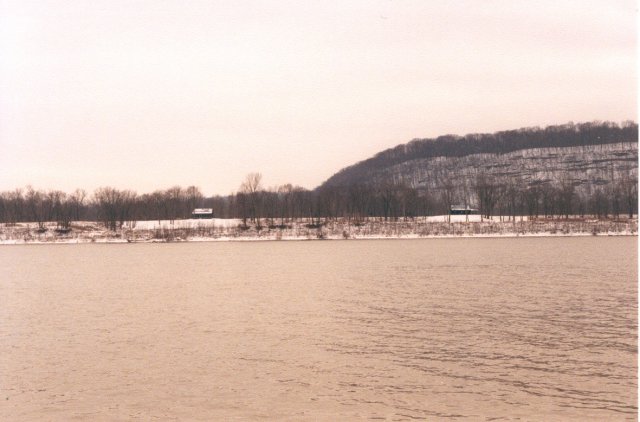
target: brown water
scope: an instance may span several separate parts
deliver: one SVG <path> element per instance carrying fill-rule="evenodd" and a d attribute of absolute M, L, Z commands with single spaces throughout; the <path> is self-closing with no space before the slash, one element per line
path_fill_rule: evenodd
<path fill-rule="evenodd" d="M 433 420 L 637 420 L 637 237 L 615 238 L 462 239 L 299 242 L 8 246 L 0 248 L 0 420 L 9 420 Z"/>

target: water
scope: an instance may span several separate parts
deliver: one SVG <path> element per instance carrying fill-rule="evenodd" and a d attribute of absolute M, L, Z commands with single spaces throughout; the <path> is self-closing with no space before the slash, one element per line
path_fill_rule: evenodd
<path fill-rule="evenodd" d="M 627 238 L 561 238 L 209 243 L 172 244 L 7 246 L 0 249 L 0 420 L 362 420 L 637 420 L 637 238 Z"/>

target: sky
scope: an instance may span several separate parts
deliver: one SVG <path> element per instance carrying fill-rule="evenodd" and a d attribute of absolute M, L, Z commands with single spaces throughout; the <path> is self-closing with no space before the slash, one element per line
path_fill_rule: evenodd
<path fill-rule="evenodd" d="M 143 193 L 178 185 L 198 185 L 206 195 L 227 194 L 237 190 L 247 173 L 261 172 L 265 188 L 287 183 L 313 189 L 340 169 L 412 139 L 599 120 L 637 120 L 637 13 L 635 1 L 393 0 L 305 1 L 92 0 L 60 1 L 0 0 L 0 191 L 29 185 L 43 189 L 75 190 L 111 186 Z"/>

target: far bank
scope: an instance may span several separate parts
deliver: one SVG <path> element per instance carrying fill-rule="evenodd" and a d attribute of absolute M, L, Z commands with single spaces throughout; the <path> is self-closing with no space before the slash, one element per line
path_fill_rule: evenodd
<path fill-rule="evenodd" d="M 369 218 L 357 221 L 345 219 L 320 220 L 312 219 L 299 219 L 294 221 L 244 222 L 238 219 L 198 219 L 125 222 L 116 230 L 110 230 L 98 222 L 74 222 L 68 231 L 56 229 L 56 224 L 17 223 L 0 225 L 0 244 L 57 243 L 113 243 L 208 241 L 322 240 L 441 238 L 547 236 L 603 236 L 638 235 L 638 217 L 631 218 L 601 219 L 583 217 L 529 219 L 525 217 L 494 217 L 489 220 L 474 216 L 433 216 L 394 220 L 387 220 L 380 218 Z"/>

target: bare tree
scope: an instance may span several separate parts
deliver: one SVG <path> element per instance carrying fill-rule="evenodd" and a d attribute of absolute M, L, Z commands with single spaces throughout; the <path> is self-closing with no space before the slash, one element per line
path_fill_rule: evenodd
<path fill-rule="evenodd" d="M 165 191 L 164 193 L 168 215 L 169 220 L 172 225 L 176 219 L 181 217 L 184 213 L 184 209 L 183 205 L 184 201 L 183 191 L 180 186 L 173 186 Z"/>
<path fill-rule="evenodd" d="M 94 202 L 98 208 L 98 215 L 108 229 L 115 231 L 122 226 L 124 222 L 132 219 L 132 212 L 136 197 L 136 193 L 132 191 L 126 190 L 121 191 L 111 187 L 103 187 L 98 189 L 94 193 Z"/>
<path fill-rule="evenodd" d="M 454 204 L 455 199 L 456 197 L 456 193 L 455 186 L 452 181 L 448 178 L 443 184 L 441 188 L 441 194 L 440 196 L 442 201 L 445 208 L 445 212 L 447 213 L 447 219 L 449 223 L 451 220 L 450 213 L 451 215 L 451 208 Z"/>
<path fill-rule="evenodd" d="M 566 175 L 560 182 L 558 190 L 558 203 L 561 213 L 568 219 L 570 214 L 572 213 L 575 196 L 575 187 L 572 180 Z"/>
<path fill-rule="evenodd" d="M 539 214 L 539 209 L 541 193 L 539 185 L 532 185 L 534 186 L 529 186 L 523 190 L 523 200 L 526 207 L 527 213 L 530 219 L 534 218 L 538 218 Z"/>
<path fill-rule="evenodd" d="M 608 216 L 609 208 L 609 202 L 606 193 L 600 188 L 596 188 L 590 199 L 590 207 L 593 213 L 599 218 Z"/>
<path fill-rule="evenodd" d="M 280 207 L 279 211 L 280 215 L 280 225 L 284 226 L 286 220 L 292 217 L 293 187 L 291 184 L 286 184 L 278 187 L 278 193 L 280 200 Z"/>
<path fill-rule="evenodd" d="M 81 211 L 84 206 L 85 201 L 87 196 L 87 192 L 83 189 L 77 188 L 70 196 L 71 205 L 73 210 L 73 214 L 75 221 L 79 221 L 81 216 Z"/>
<path fill-rule="evenodd" d="M 118 217 L 121 228 L 127 220 L 130 222 L 134 220 L 134 216 L 133 213 L 136 202 L 137 196 L 136 192 L 129 190 L 121 191 L 121 199 L 119 212 Z"/>
<path fill-rule="evenodd" d="M 37 191 L 30 186 L 27 186 L 24 201 L 29 214 L 30 219 L 38 224 L 38 229 L 41 231 L 45 230 L 45 218 L 46 220 L 45 211 L 45 196 L 42 191 Z"/>
<path fill-rule="evenodd" d="M 554 215 L 556 210 L 557 190 L 550 183 L 546 183 L 541 186 L 542 205 L 545 218 L 547 218 Z"/>
<path fill-rule="evenodd" d="M 478 200 L 480 211 L 484 217 L 490 219 L 499 196 L 498 185 L 494 179 L 484 174 L 478 174 L 474 187 Z"/>
<path fill-rule="evenodd" d="M 260 173 L 251 173 L 246 176 L 245 180 L 240 187 L 240 192 L 246 196 L 248 201 L 249 215 L 251 220 L 255 222 L 257 227 L 260 227 L 262 190 L 263 189 L 261 184 L 262 176 Z"/>
<path fill-rule="evenodd" d="M 122 199 L 121 192 L 114 188 L 110 187 L 103 187 L 98 189 L 94 193 L 94 201 L 97 207 L 98 207 L 99 217 L 103 222 L 107 228 L 114 231 L 117 230 L 117 225 L 119 214 L 119 210 Z"/>
<path fill-rule="evenodd" d="M 636 177 L 629 173 L 625 173 L 620 182 L 620 189 L 622 197 L 626 207 L 629 218 L 633 217 L 634 213 L 637 213 L 638 205 L 638 181 Z"/>
<path fill-rule="evenodd" d="M 513 219 L 514 224 L 519 210 L 519 201 L 521 197 L 519 186 L 522 182 L 511 180 L 505 185 L 504 195 L 504 199 L 506 203 L 509 216 L 509 219 Z"/>
<path fill-rule="evenodd" d="M 55 210 L 57 226 L 57 230 L 65 232 L 69 231 L 71 228 L 71 223 L 74 219 L 74 214 L 73 203 L 69 195 L 63 192 L 59 192 L 58 200 L 55 206 Z"/>
<path fill-rule="evenodd" d="M 358 222 L 365 218 L 368 214 L 367 212 L 372 195 L 369 187 L 362 184 L 352 185 L 348 187 L 347 211 L 349 220 L 353 219 Z"/>
<path fill-rule="evenodd" d="M 187 216 L 189 216 L 193 210 L 199 206 L 202 202 L 204 197 L 202 193 L 198 187 L 194 186 L 189 186 L 186 190 L 185 194 L 186 196 L 186 201 L 187 207 L 186 205 Z"/>

